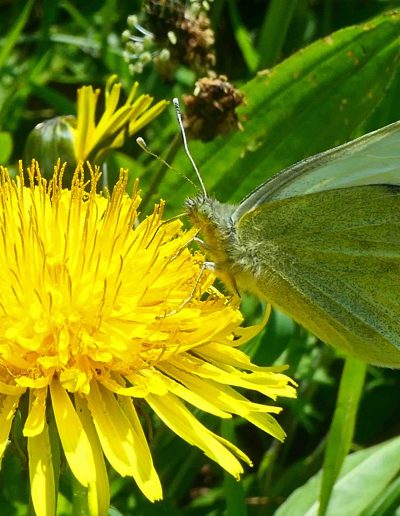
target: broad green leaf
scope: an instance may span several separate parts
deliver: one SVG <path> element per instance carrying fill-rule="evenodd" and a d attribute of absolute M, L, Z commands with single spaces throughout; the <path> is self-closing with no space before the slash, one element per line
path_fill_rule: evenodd
<path fill-rule="evenodd" d="M 395 122 L 400 119 L 400 104 L 398 100 L 400 85 L 400 69 L 398 66 L 389 85 L 384 98 L 377 108 L 366 121 L 362 124 L 363 132 L 367 133 L 379 127 L 383 127 L 389 123 Z"/>
<path fill-rule="evenodd" d="M 353 437 L 356 417 L 365 377 L 366 369 L 366 364 L 356 359 L 348 357 L 345 362 L 344 368 L 342 374 L 338 397 L 332 423 L 330 429 L 324 459 L 320 498 L 320 514 L 324 514 L 333 488 L 343 463 L 349 451 Z"/>
<path fill-rule="evenodd" d="M 192 152 L 205 180 L 209 192 L 225 201 L 231 198 L 237 201 L 277 171 L 305 157 L 341 143 L 351 138 L 355 130 L 380 102 L 395 71 L 400 53 L 400 11 L 379 16 L 368 22 L 341 30 L 301 50 L 269 71 L 262 72 L 243 87 L 247 103 L 240 113 L 244 130 L 224 138 L 220 137 L 208 144 L 191 145 Z M 160 190 L 171 205 L 178 210 L 186 195 L 193 195 L 193 186 L 176 177 Z M 194 176 L 182 151 L 174 166 L 186 170 L 189 176 Z"/>
<path fill-rule="evenodd" d="M 368 516 L 387 515 L 394 514 L 397 508 L 396 514 L 398 515 L 400 511 L 400 476 L 397 476 L 393 482 L 389 484 L 385 491 L 384 495 L 380 497 L 362 513 L 362 516 Z"/>
<path fill-rule="evenodd" d="M 327 512 L 327 516 L 358 516 L 376 500 L 385 496 L 387 487 L 400 471 L 400 436 L 383 443 L 349 455 L 346 460 L 338 480 L 335 485 Z M 301 487 L 294 491 L 290 497 L 276 511 L 275 516 L 316 516 L 318 512 L 319 501 L 317 501 L 321 483 L 321 471 Z"/>

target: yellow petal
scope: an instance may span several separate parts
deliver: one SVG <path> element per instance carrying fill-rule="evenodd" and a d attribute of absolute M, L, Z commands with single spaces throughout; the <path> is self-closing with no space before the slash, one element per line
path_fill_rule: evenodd
<path fill-rule="evenodd" d="M 126 101 L 126 104 L 131 105 L 136 95 L 137 91 L 139 87 L 139 83 L 136 81 L 132 86 Z"/>
<path fill-rule="evenodd" d="M 93 90 L 92 86 L 84 86 L 78 90 L 77 113 L 78 111 L 76 135 L 75 141 L 76 149 L 75 149 L 77 161 L 83 160 L 88 155 L 91 145 L 89 147 L 95 128 L 95 115 L 98 98 L 100 94 L 100 90 Z"/>
<path fill-rule="evenodd" d="M 175 396 L 170 394 L 163 396 L 158 396 L 150 395 L 145 398 L 146 401 L 170 429 L 189 443 L 198 447 L 203 450 L 206 455 L 218 463 L 231 474 L 237 479 L 243 471 L 242 466 L 233 454 L 227 449 L 226 445 L 227 441 L 222 444 L 220 438 L 214 434 L 197 420 L 190 412 Z M 248 458 L 240 452 L 241 459 Z M 239 452 L 237 448 L 234 450 Z"/>
<path fill-rule="evenodd" d="M 31 496 L 36 515 L 51 516 L 55 514 L 56 506 L 56 498 L 54 472 L 53 468 L 48 426 L 45 419 L 42 432 L 28 438 L 27 446 L 28 450 L 30 483 L 31 489 Z M 35 402 L 32 395 L 30 397 L 30 410 Z"/>
<path fill-rule="evenodd" d="M 138 448 L 141 452 L 140 461 L 141 476 L 143 477 L 143 482 L 145 482 L 149 485 L 154 497 L 154 500 L 162 499 L 162 488 L 161 483 L 154 466 L 150 449 L 144 432 L 135 408 L 131 398 L 119 396 L 119 403 L 132 426 Z"/>
<path fill-rule="evenodd" d="M 83 486 L 88 487 L 90 483 L 94 482 L 96 477 L 92 449 L 87 435 L 76 412 L 67 392 L 63 388 L 58 380 L 54 379 L 50 386 L 50 390 L 53 409 L 58 431 L 65 455 L 72 472 L 77 479 Z"/>
<path fill-rule="evenodd" d="M 129 130 L 130 134 L 137 132 L 150 122 L 153 118 L 157 117 L 165 108 L 169 103 L 167 100 L 160 101 L 149 109 L 138 119 L 134 120 L 130 123 Z"/>
<path fill-rule="evenodd" d="M 74 398 L 76 410 L 85 431 L 90 441 L 95 465 L 95 471 L 96 477 L 95 482 L 89 484 L 88 503 L 91 514 L 107 514 L 109 507 L 110 501 L 109 484 L 107 472 L 103 454 L 99 440 L 89 411 L 85 400 L 80 396 L 75 394 Z"/>
<path fill-rule="evenodd" d="M 0 381 L 0 394 L 18 396 L 24 393 L 26 389 L 26 388 L 21 386 L 8 384 Z"/>
<path fill-rule="evenodd" d="M 104 453 L 114 469 L 124 476 L 128 475 L 133 476 L 142 492 L 152 501 L 162 498 L 161 486 L 155 472 L 144 436 L 137 433 L 123 410 L 113 394 L 94 381 L 91 385 L 91 391 L 87 398 L 88 404 Z"/>
<path fill-rule="evenodd" d="M 195 369 L 198 376 L 207 379 L 211 379 L 222 384 L 235 386 L 255 390 L 273 399 L 279 396 L 296 397 L 296 390 L 288 383 L 293 381 L 285 375 L 269 371 L 263 371 L 261 368 L 254 372 L 247 373 L 226 365 L 222 370 L 222 364 L 216 365 L 206 360 L 207 354 L 204 353 L 204 361 L 193 356 L 182 357 L 177 355 L 173 361 L 184 369 L 186 369 L 188 360 L 192 362 L 191 367 Z M 202 353 L 196 350 L 196 354 L 203 355 Z M 230 351 L 239 351 L 232 348 Z"/>
<path fill-rule="evenodd" d="M 29 376 L 21 376 L 17 378 L 16 377 L 15 381 L 18 386 L 20 386 L 19 388 L 26 390 L 26 388 L 39 389 L 48 386 L 50 382 L 49 378 L 47 377 L 30 378 Z"/>
<path fill-rule="evenodd" d="M 268 414 L 255 413 L 248 415 L 245 417 L 248 421 L 262 430 L 268 433 L 277 439 L 281 441 L 285 440 L 286 434 L 275 418 Z"/>
<path fill-rule="evenodd" d="M 167 387 L 169 391 L 185 401 L 202 410 L 221 418 L 230 418 L 232 410 L 226 411 L 220 409 L 221 403 L 219 402 L 220 392 L 217 388 L 213 392 L 214 396 L 207 395 L 212 391 L 206 382 L 199 379 L 190 374 L 186 374 L 173 367 L 166 362 L 162 367 L 162 371 L 168 374 L 170 377 L 160 375 Z M 178 381 L 171 380 L 176 378 Z M 202 388 L 206 389 L 203 392 Z M 198 387 L 196 390 L 196 384 Z"/>
<path fill-rule="evenodd" d="M 8 396 L 1 396 L 0 399 L 0 440 L 0 462 L 2 458 L 8 441 L 9 433 L 16 409 L 17 409 L 20 397 L 21 396 L 17 396 L 10 395 Z"/>
<path fill-rule="evenodd" d="M 180 389 L 170 389 L 170 390 L 195 406 L 210 413 L 218 407 L 222 411 L 233 413 L 241 416 L 247 418 L 247 414 L 255 412 L 268 412 L 279 413 L 281 408 L 269 405 L 255 403 L 251 402 L 232 388 L 213 381 L 209 379 L 207 381 L 197 377 L 196 375 L 186 372 L 174 367 L 171 363 L 163 364 L 162 368 L 169 376 L 178 380 L 178 385 L 186 386 L 190 394 L 196 395 L 196 398 L 189 395 L 185 397 L 181 395 Z M 197 404 L 198 398 L 202 399 L 202 405 Z M 211 410 L 207 410 L 207 406 L 211 404 Z"/>
<path fill-rule="evenodd" d="M 101 378 L 101 384 L 108 390 L 117 394 L 139 398 L 143 397 L 148 394 L 149 390 L 148 384 L 144 383 L 140 385 L 135 385 L 128 387 L 123 387 L 122 385 L 111 378 L 104 375 Z"/>
<path fill-rule="evenodd" d="M 47 392 L 48 390 L 46 386 L 45 388 L 35 389 L 30 390 L 30 402 L 29 411 L 24 427 L 23 431 L 23 435 L 27 437 L 32 437 L 38 435 L 42 433 L 45 425 L 46 402 Z"/>
<path fill-rule="evenodd" d="M 91 147 L 94 148 L 104 139 L 108 136 L 109 137 L 114 133 L 122 130 L 124 125 L 128 124 L 131 116 L 132 111 L 129 106 L 123 106 L 114 113 L 109 113 L 105 112 L 96 127 L 93 135 L 91 143 Z M 126 138 L 126 135 L 122 135 L 121 134 L 122 138 Z"/>
<path fill-rule="evenodd" d="M 264 327 L 268 321 L 271 313 L 271 305 L 267 304 L 265 307 L 265 311 L 261 322 L 252 326 L 246 327 L 242 327 L 235 329 L 235 335 L 240 337 L 234 341 L 234 346 L 240 346 L 245 343 L 246 343 L 256 336 Z"/>
<path fill-rule="evenodd" d="M 280 365 L 264 367 L 258 366 L 252 363 L 248 355 L 239 349 L 232 347 L 228 347 L 225 345 L 212 342 L 196 350 L 196 354 L 208 361 L 214 362 L 214 363 L 227 365 L 251 371 L 258 371 L 278 373 L 288 369 L 288 365 Z"/>

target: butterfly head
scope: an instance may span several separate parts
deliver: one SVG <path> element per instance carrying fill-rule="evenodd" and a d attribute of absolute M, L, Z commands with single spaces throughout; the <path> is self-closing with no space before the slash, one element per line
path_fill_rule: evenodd
<path fill-rule="evenodd" d="M 193 225 L 199 229 L 200 235 L 204 241 L 205 247 L 215 262 L 220 263 L 226 261 L 226 251 L 236 239 L 236 233 L 231 216 L 236 206 L 221 203 L 215 199 L 201 194 L 196 197 L 190 198 L 186 200 L 185 205 L 186 211 Z"/>

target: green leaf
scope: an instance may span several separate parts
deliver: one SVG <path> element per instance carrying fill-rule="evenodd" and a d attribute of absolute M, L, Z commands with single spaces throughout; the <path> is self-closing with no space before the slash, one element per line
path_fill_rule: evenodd
<path fill-rule="evenodd" d="M 362 514 L 374 501 L 384 497 L 387 487 L 400 471 L 400 436 L 381 444 L 352 454 L 348 456 L 338 480 L 335 485 L 327 512 L 327 516 L 357 516 Z M 275 516 L 313 516 L 318 514 L 318 494 L 320 489 L 322 473 L 320 472 L 300 488 L 294 491 L 290 497 L 276 511 Z"/>
<path fill-rule="evenodd" d="M 260 34 L 260 39 L 258 49 L 260 54 L 259 69 L 274 65 L 278 59 L 293 15 L 296 8 L 297 0 L 271 0 Z"/>
<path fill-rule="evenodd" d="M 5 164 L 7 163 L 11 155 L 13 147 L 13 142 L 11 133 L 5 131 L 1 131 L 0 134 L 0 164 L 4 165 Z"/>
<path fill-rule="evenodd" d="M 27 22 L 28 22 L 31 11 L 34 4 L 34 0 L 28 0 L 23 9 L 20 13 L 18 18 L 6 36 L 2 43 L 0 50 L 0 67 L 4 66 L 11 53 L 13 49 L 17 43 L 20 36 Z"/>
<path fill-rule="evenodd" d="M 333 420 L 330 428 L 324 460 L 323 469 L 320 498 L 320 509 L 319 514 L 323 515 L 328 507 L 329 499 L 333 488 L 343 463 L 349 451 L 353 437 L 356 417 L 365 377 L 366 369 L 366 364 L 356 359 L 348 357 L 346 359 L 341 379 L 340 387 Z"/>
<path fill-rule="evenodd" d="M 245 495 L 242 484 L 239 482 L 226 472 L 224 474 L 224 492 L 226 503 L 226 512 L 231 516 L 246 516 L 247 514 Z M 235 422 L 231 419 L 221 421 L 221 434 L 224 438 L 237 445 L 237 440 L 235 430 Z"/>
<path fill-rule="evenodd" d="M 192 145 L 192 152 L 204 178 L 209 191 L 216 193 L 221 200 L 238 200 L 277 171 L 305 157 L 346 141 L 353 135 L 355 130 L 380 102 L 395 71 L 400 53 L 400 13 L 396 11 L 376 17 L 372 21 L 341 30 L 301 50 L 268 72 L 257 76 L 243 87 L 248 104 L 240 111 L 244 130 L 224 138 L 220 137 L 209 144 Z M 186 195 L 193 195 L 193 187 L 178 178 L 168 182 L 168 191 L 162 190 L 162 194 L 173 203 L 174 209 L 181 205 Z M 187 159 L 181 153 L 175 168 L 189 170 Z"/>
<path fill-rule="evenodd" d="M 397 515 L 399 514 L 398 510 L 400 506 L 400 478 L 398 475 L 393 482 L 385 489 L 383 496 L 381 496 L 371 505 L 363 512 L 362 516 L 369 516 L 386 515 L 395 514 L 397 508 Z"/>
<path fill-rule="evenodd" d="M 259 59 L 257 52 L 253 46 L 250 35 L 243 24 L 240 18 L 238 9 L 236 4 L 236 0 L 229 0 L 228 3 L 229 7 L 229 11 L 235 37 L 238 45 L 242 53 L 243 58 L 250 72 L 256 72 Z"/>

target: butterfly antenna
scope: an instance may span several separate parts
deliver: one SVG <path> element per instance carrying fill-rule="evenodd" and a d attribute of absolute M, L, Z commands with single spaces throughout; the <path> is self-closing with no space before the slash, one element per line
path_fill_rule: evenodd
<path fill-rule="evenodd" d="M 136 142 L 142 150 L 143 150 L 147 153 L 155 158 L 159 161 L 165 166 L 169 169 L 180 174 L 190 183 L 196 188 L 196 186 L 191 179 L 178 170 L 171 166 L 168 162 L 163 159 L 158 155 L 150 150 L 150 149 L 143 138 L 142 137 L 138 137 L 137 139 L 136 137 Z"/>
<path fill-rule="evenodd" d="M 204 197 L 208 199 L 208 195 L 204 184 L 202 178 L 196 165 L 191 155 L 188 147 L 186 135 L 185 130 L 183 124 L 182 114 L 180 108 L 179 102 L 177 98 L 174 98 L 173 101 L 177 119 L 181 133 L 184 149 L 188 157 L 195 172 L 201 187 Z"/>

